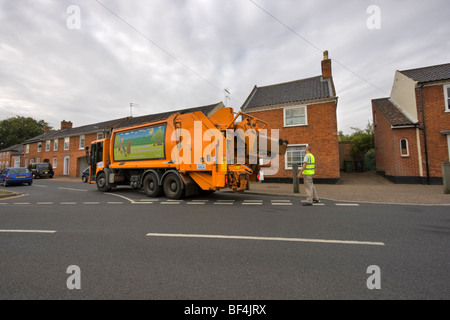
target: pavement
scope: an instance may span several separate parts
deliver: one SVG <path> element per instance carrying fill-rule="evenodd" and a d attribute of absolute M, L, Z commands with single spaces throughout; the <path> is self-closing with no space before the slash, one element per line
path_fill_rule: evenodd
<path fill-rule="evenodd" d="M 316 189 L 320 199 L 325 199 L 337 201 L 394 204 L 410 204 L 433 205 L 450 205 L 450 194 L 445 194 L 443 185 L 402 184 L 395 184 L 374 172 L 350 173 L 341 172 L 341 181 L 336 184 L 315 184 Z M 251 182 L 248 192 L 255 193 L 285 196 L 306 197 L 304 186 L 300 183 L 300 194 L 293 193 L 293 184 L 255 182 Z"/>
<path fill-rule="evenodd" d="M 450 194 L 444 194 L 444 189 L 443 185 L 401 184 L 396 184 L 379 175 L 374 172 L 350 173 L 341 172 L 341 181 L 336 184 L 315 184 L 320 199 L 347 202 L 398 204 L 433 205 L 450 205 Z M 306 194 L 303 184 L 299 185 L 300 193 L 294 193 L 292 184 L 278 183 L 251 182 L 249 188 L 245 193 L 279 196 L 287 196 L 298 197 L 306 199 Z M 82 183 L 81 178 L 65 177 L 54 177 L 53 180 Z M 0 192 L 0 198 L 12 195 L 2 195 Z"/>

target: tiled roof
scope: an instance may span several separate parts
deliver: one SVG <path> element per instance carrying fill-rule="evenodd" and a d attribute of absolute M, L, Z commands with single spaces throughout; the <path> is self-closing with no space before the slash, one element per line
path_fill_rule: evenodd
<path fill-rule="evenodd" d="M 147 123 L 161 121 L 166 119 L 170 116 L 175 113 L 185 114 L 187 113 L 200 111 L 204 113 L 207 117 L 210 113 L 223 106 L 223 102 L 220 102 L 215 104 L 200 107 L 196 107 L 184 109 L 170 111 L 162 113 L 146 115 L 144 116 L 128 118 L 124 121 L 119 124 L 116 128 L 119 128 L 131 126 Z"/>
<path fill-rule="evenodd" d="M 373 99 L 372 102 L 383 115 L 387 120 L 393 127 L 398 126 L 403 126 L 414 125 L 415 123 L 406 116 L 389 98 L 383 98 L 379 99 Z"/>
<path fill-rule="evenodd" d="M 328 79 L 324 79 L 320 76 L 304 79 L 289 82 L 266 86 L 259 87 L 255 86 L 247 100 L 242 107 L 242 109 L 256 108 L 257 107 L 282 104 L 294 102 L 307 101 L 333 97 L 330 80 Z"/>
<path fill-rule="evenodd" d="M 122 118 L 120 119 L 110 120 L 93 124 L 72 128 L 47 132 L 27 140 L 22 143 L 26 144 L 53 139 L 72 136 L 94 132 L 99 132 L 110 129 L 113 126 L 127 118 Z"/>
<path fill-rule="evenodd" d="M 450 80 L 450 63 L 445 64 L 426 67 L 407 70 L 399 71 L 408 77 L 420 83 L 434 82 L 435 81 Z"/>

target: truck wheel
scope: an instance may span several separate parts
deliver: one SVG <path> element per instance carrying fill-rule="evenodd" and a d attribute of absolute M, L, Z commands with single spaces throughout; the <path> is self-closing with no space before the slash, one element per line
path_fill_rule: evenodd
<path fill-rule="evenodd" d="M 146 195 L 150 197 L 157 197 L 161 195 L 162 187 L 158 184 L 158 180 L 156 175 L 152 173 L 149 173 L 149 174 L 145 176 L 143 183 L 143 187 Z"/>
<path fill-rule="evenodd" d="M 97 189 L 102 192 L 106 192 L 110 190 L 111 189 L 107 187 L 106 178 L 106 177 L 105 173 L 101 172 L 97 177 L 96 181 Z"/>
<path fill-rule="evenodd" d="M 163 187 L 165 195 L 170 199 L 179 199 L 183 196 L 183 192 L 182 183 L 179 177 L 174 173 L 168 173 L 163 182 Z"/>

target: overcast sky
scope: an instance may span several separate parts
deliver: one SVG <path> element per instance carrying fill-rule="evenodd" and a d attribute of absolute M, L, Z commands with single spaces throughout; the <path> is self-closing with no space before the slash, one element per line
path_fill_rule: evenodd
<path fill-rule="evenodd" d="M 371 99 L 390 96 L 395 71 L 446 63 L 450 62 L 450 2 L 446 0 L 340 0 L 188 0 L 69 0 L 0 0 L 0 120 L 19 115 L 46 121 L 57 130 L 62 120 L 72 121 L 75 126 L 130 116 L 130 102 L 139 106 L 132 109 L 133 116 L 212 104 L 224 100 L 223 88 L 228 88 L 232 96 L 226 103 L 238 111 L 254 86 L 269 85 L 321 75 L 322 52 L 328 49 L 332 64 L 334 81 L 338 97 L 338 129 L 351 134 L 350 126 L 364 128 L 371 118 Z"/>

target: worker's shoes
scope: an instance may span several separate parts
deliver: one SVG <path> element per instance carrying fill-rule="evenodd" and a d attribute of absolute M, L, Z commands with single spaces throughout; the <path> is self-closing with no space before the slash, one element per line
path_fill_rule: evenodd
<path fill-rule="evenodd" d="M 320 202 L 319 199 L 315 199 L 314 201 L 313 199 L 313 203 L 319 203 Z"/>

